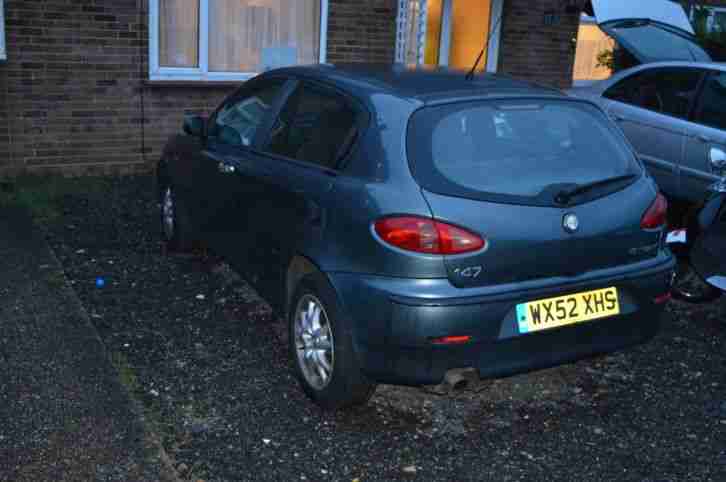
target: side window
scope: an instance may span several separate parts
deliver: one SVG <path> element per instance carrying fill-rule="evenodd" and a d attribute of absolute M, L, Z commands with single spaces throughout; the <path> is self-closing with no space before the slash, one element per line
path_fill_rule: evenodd
<path fill-rule="evenodd" d="M 702 73 L 696 69 L 655 69 L 643 72 L 622 81 L 614 86 L 604 94 L 608 98 L 667 115 L 680 118 L 688 118 L 689 110 L 697 90 Z"/>
<path fill-rule="evenodd" d="M 251 146 L 257 131 L 285 83 L 283 79 L 275 79 L 249 91 L 245 91 L 242 95 L 234 97 L 219 109 L 209 125 L 208 136 L 216 138 L 217 142 L 230 145 Z"/>
<path fill-rule="evenodd" d="M 714 73 L 708 79 L 704 87 L 700 103 L 701 108 L 696 120 L 699 123 L 712 127 L 726 130 L 726 73 Z"/>
<path fill-rule="evenodd" d="M 343 98 L 336 94 L 324 91 L 304 83 L 288 100 L 274 126 L 270 135 L 270 141 L 266 150 L 274 154 L 331 168 L 335 168 L 339 160 L 343 158 L 355 141 L 357 134 L 356 113 Z"/>
<path fill-rule="evenodd" d="M 633 89 L 642 82 L 642 79 L 648 72 L 641 72 L 625 78 L 614 85 L 604 92 L 604 97 L 616 101 L 629 104 L 634 104 L 633 95 Z"/>
<path fill-rule="evenodd" d="M 661 112 L 668 115 L 685 119 L 688 118 L 690 108 L 695 98 L 702 75 L 702 71 L 695 69 L 664 69 L 657 79 L 657 90 L 661 97 L 662 106 Z"/>

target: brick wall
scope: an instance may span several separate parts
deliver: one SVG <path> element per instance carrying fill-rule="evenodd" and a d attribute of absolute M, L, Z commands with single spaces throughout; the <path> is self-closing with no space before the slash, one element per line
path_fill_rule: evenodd
<path fill-rule="evenodd" d="M 571 87 L 575 53 L 575 44 L 571 39 L 576 39 L 579 22 L 579 14 L 565 14 L 563 0 L 505 0 L 499 58 L 499 71 L 524 79 L 536 81 L 563 88 Z M 550 12 L 559 15 L 559 22 L 555 25 L 545 25 L 545 14 Z"/>
<path fill-rule="evenodd" d="M 5 0 L 8 62 L 0 65 L 0 83 L 6 96 L 0 103 L 6 113 L 10 143 L 3 147 L 3 114 L 0 112 L 0 145 L 8 156 L 0 156 L 0 172 L 24 169 L 58 171 L 61 167 L 65 173 L 129 171 L 148 168 L 157 157 L 161 145 L 171 133 L 179 131 L 184 112 L 206 111 L 230 90 L 230 86 L 216 86 L 212 88 L 143 86 L 146 109 L 146 165 L 142 153 L 141 116 L 141 88 L 146 77 L 147 51 L 147 22 L 145 1 L 141 4 L 136 0 Z"/>
<path fill-rule="evenodd" d="M 5 0 L 8 62 L 0 65 L 0 176 L 26 169 L 70 173 L 99 173 L 142 170 L 152 167 L 166 138 L 179 131 L 184 113 L 208 113 L 235 86 L 225 85 L 152 85 L 146 83 L 148 68 L 148 0 Z M 396 0 L 330 0 L 328 46 L 330 62 L 366 61 L 371 62 L 391 62 L 394 56 Z M 142 156 L 141 93 L 145 106 L 144 152 Z"/>
<path fill-rule="evenodd" d="M 330 63 L 353 62 L 368 62 L 389 63 L 393 62 L 395 54 L 395 43 L 397 4 L 397 0 L 330 0 L 330 6 L 328 30 L 328 52 L 327 59 Z"/>

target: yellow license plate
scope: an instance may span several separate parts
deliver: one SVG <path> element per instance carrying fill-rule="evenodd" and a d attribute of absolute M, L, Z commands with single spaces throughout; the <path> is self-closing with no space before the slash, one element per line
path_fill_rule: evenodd
<path fill-rule="evenodd" d="M 604 289 L 564 296 L 534 301 L 517 305 L 516 309 L 517 321 L 520 334 L 535 332 L 612 316 L 620 314 L 620 308 L 617 289 L 613 287 Z"/>

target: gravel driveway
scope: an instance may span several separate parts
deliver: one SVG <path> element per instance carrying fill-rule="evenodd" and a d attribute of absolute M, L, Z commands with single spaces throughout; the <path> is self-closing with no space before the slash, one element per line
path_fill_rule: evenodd
<path fill-rule="evenodd" d="M 127 386 L 145 406 L 150 427 L 158 432 L 184 480 L 229 480 L 636 480 L 641 481 L 726 480 L 726 301 L 693 309 L 671 302 L 662 333 L 650 344 L 613 355 L 511 378 L 480 383 L 469 390 L 443 396 L 429 390 L 381 386 L 369 405 L 351 413 L 323 414 L 305 398 L 294 381 L 281 337 L 281 322 L 246 283 L 222 263 L 213 260 L 172 258 L 161 255 L 157 210 L 152 176 L 100 180 L 102 190 L 82 191 L 62 197 L 62 216 L 47 225 L 49 240 L 114 359 Z"/>

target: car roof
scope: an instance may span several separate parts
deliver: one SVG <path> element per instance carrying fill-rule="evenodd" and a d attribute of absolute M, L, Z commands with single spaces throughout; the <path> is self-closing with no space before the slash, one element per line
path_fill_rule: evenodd
<path fill-rule="evenodd" d="M 607 79 L 599 80 L 585 86 L 576 86 L 575 89 L 586 89 L 603 90 L 625 78 L 636 73 L 648 70 L 662 68 L 692 68 L 712 70 L 717 70 L 726 72 L 726 63 L 716 62 L 671 61 L 661 61 L 649 63 L 640 64 L 630 68 L 617 72 Z"/>
<path fill-rule="evenodd" d="M 684 61 L 659 61 L 639 65 L 638 67 L 646 68 L 669 67 L 685 67 L 705 69 L 726 70 L 726 63 L 720 62 L 706 62 Z"/>
<path fill-rule="evenodd" d="M 332 81 L 354 92 L 369 94 L 384 92 L 401 98 L 415 100 L 426 103 L 435 103 L 473 97 L 497 97 L 526 96 L 567 97 L 564 93 L 557 89 L 509 77 L 501 74 L 479 73 L 473 76 L 472 80 L 466 80 L 466 71 L 446 68 L 396 64 L 359 64 L 323 64 L 283 68 L 270 71 L 300 77 Z"/>

